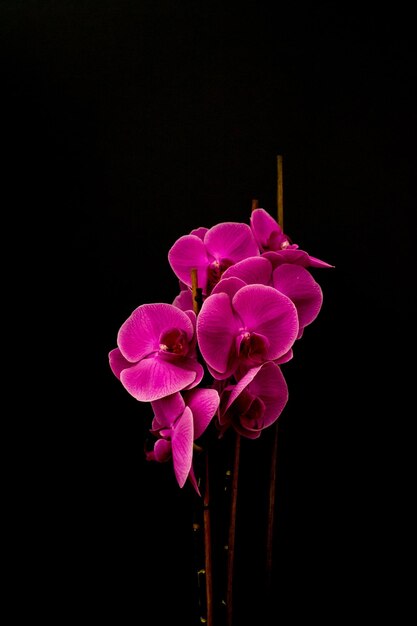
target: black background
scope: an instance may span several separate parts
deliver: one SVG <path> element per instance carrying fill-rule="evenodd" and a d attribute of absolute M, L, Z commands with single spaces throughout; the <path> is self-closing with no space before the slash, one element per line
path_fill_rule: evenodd
<path fill-rule="evenodd" d="M 40 318 L 34 327 L 33 352 L 44 359 L 35 393 L 30 398 L 36 416 L 26 430 L 37 444 L 28 475 L 24 473 L 22 533 L 26 540 L 25 578 L 34 590 L 31 605 L 39 614 L 126 622 L 126 610 L 136 622 L 163 624 L 173 620 L 185 625 L 195 623 L 190 522 L 194 497 L 189 487 L 178 490 L 169 467 L 146 463 L 143 452 L 150 407 L 136 403 L 109 372 L 106 353 L 114 347 L 118 328 L 135 307 L 146 302 L 173 301 L 178 285 L 168 265 L 167 252 L 178 237 L 199 226 L 211 226 L 222 221 L 248 221 L 252 197 L 275 213 L 276 154 L 284 154 L 285 231 L 304 249 L 337 267 L 314 272 L 324 291 L 323 310 L 297 347 L 296 356 L 285 368 L 291 399 L 280 420 L 278 511 L 273 602 L 267 623 L 284 623 L 288 612 L 338 624 L 340 618 L 391 608 L 391 593 L 383 592 L 396 578 L 389 564 L 402 534 L 392 530 L 405 485 L 392 476 L 407 474 L 407 456 L 401 453 L 408 426 L 401 407 L 405 389 L 403 362 L 411 332 L 411 216 L 415 209 L 415 72 L 407 14 L 369 16 L 327 3 L 290 14 L 283 4 L 251 3 L 234 7 L 216 3 L 108 1 L 96 2 L 1 2 L 4 135 L 11 140 L 4 154 L 15 175 L 4 211 L 17 218 L 16 229 L 8 231 L 17 253 L 30 250 L 21 280 L 23 296 Z M 263 595 L 259 588 L 260 522 L 268 436 L 243 446 L 239 568 L 239 623 L 259 623 Z M 39 375 L 36 359 L 29 371 Z"/>

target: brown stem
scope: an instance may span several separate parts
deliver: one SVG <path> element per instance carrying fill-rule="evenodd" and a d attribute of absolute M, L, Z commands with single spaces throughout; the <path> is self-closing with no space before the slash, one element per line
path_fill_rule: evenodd
<path fill-rule="evenodd" d="M 210 505 L 210 494 L 209 471 L 209 463 L 208 452 L 206 452 L 205 490 L 203 502 L 204 512 L 204 534 L 205 556 L 206 588 L 207 626 L 213 626 L 213 595 L 212 572 L 212 557 L 211 534 Z"/>
<path fill-rule="evenodd" d="M 198 288 L 198 273 L 196 268 L 192 269 L 191 270 L 192 295 L 193 305 L 194 314 L 198 315 L 201 305 L 200 297 L 201 293 L 201 289 Z"/>
<path fill-rule="evenodd" d="M 212 571 L 212 556 L 211 533 L 210 504 L 209 460 L 208 451 L 206 451 L 205 460 L 205 482 L 203 502 L 204 538 L 205 566 L 206 594 L 206 609 L 207 613 L 206 618 L 208 626 L 213 626 L 213 594 Z M 191 277 L 193 304 L 193 309 L 196 315 L 199 313 L 202 302 L 202 290 L 198 286 L 198 272 L 194 267 L 191 271 Z"/>
<path fill-rule="evenodd" d="M 269 488 L 269 501 L 268 510 L 267 531 L 266 564 L 267 589 L 270 589 L 272 577 L 273 557 L 273 538 L 274 532 L 275 510 L 276 488 L 276 474 L 278 451 L 278 421 L 274 426 L 270 471 Z"/>
<path fill-rule="evenodd" d="M 283 231 L 284 226 L 283 205 L 283 159 L 282 155 L 277 155 L 277 197 L 278 219 L 278 223 Z"/>
<path fill-rule="evenodd" d="M 251 210 L 253 211 L 259 207 L 259 203 L 258 199 L 252 199 L 252 205 Z"/>
<path fill-rule="evenodd" d="M 278 452 L 278 421 L 274 426 L 274 431 L 272 447 L 269 484 L 268 516 L 267 525 L 266 566 L 267 589 L 270 589 L 272 578 L 273 556 L 273 542 L 275 515 L 276 484 Z M 283 200 L 283 159 L 282 155 L 277 155 L 277 198 L 278 222 L 283 230 L 284 213 Z"/>
<path fill-rule="evenodd" d="M 233 580 L 234 566 L 235 546 L 236 524 L 237 499 L 239 472 L 240 450 L 241 436 L 236 432 L 236 438 L 234 458 L 231 499 L 231 507 L 229 528 L 228 551 L 228 560 L 227 571 L 228 575 L 227 582 L 227 597 L 226 601 L 227 605 L 227 622 L 228 626 L 233 626 Z"/>

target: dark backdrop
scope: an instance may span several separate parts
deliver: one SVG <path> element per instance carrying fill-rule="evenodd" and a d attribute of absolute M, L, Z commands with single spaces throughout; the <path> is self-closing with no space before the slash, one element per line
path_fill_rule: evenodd
<path fill-rule="evenodd" d="M 154 624 L 193 624 L 190 520 L 193 500 L 191 489 L 178 490 L 168 467 L 145 463 L 143 450 L 150 407 L 134 402 L 108 370 L 107 353 L 114 346 L 119 326 L 136 306 L 147 302 L 172 301 L 178 286 L 167 262 L 167 251 L 176 239 L 199 225 L 211 226 L 221 221 L 247 221 L 254 196 L 269 211 L 275 212 L 276 154 L 284 154 L 285 231 L 303 248 L 337 266 L 334 270 L 314 272 L 324 291 L 324 306 L 317 321 L 306 331 L 293 362 L 285 367 L 291 398 L 280 420 L 278 505 L 273 602 L 268 623 L 285 623 L 287 612 L 337 624 L 342 616 L 374 611 L 375 602 L 388 611 L 389 595 L 380 590 L 396 578 L 387 563 L 395 548 L 387 538 L 389 524 L 402 496 L 392 472 L 407 461 L 397 453 L 407 427 L 399 407 L 403 394 L 402 358 L 407 344 L 412 283 L 407 271 L 413 233 L 409 219 L 414 209 L 412 190 L 415 167 L 414 66 L 407 16 L 370 17 L 327 4 L 291 15 L 281 3 L 221 7 L 222 3 L 104 1 L 102 2 L 1 2 L 3 86 L 8 106 L 3 128 L 12 140 L 6 156 L 17 174 L 7 207 L 15 204 L 32 252 L 22 282 L 40 316 L 33 345 L 47 357 L 40 374 L 42 393 L 31 397 L 41 415 L 27 428 L 39 447 L 31 469 L 38 477 L 25 489 L 23 535 L 28 538 L 26 570 L 29 585 L 42 581 L 31 601 L 40 614 L 125 623 L 127 609 L 136 623 L 149 623 L 148 610 L 154 611 Z M 256 623 L 263 599 L 258 585 L 259 533 L 263 488 L 256 481 L 265 469 L 265 442 L 244 445 L 243 478 L 248 489 L 242 497 L 239 556 L 239 623 Z"/>

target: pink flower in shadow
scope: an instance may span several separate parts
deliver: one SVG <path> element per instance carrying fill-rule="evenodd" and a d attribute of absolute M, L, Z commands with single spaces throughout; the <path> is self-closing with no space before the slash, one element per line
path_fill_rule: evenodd
<path fill-rule="evenodd" d="M 119 330 L 117 342 L 118 347 L 110 352 L 109 357 L 111 369 L 129 393 L 139 401 L 154 401 L 184 389 L 188 389 L 198 385 L 203 376 L 203 369 L 196 356 L 195 314 L 191 311 L 184 312 L 172 305 L 163 303 L 140 305 L 124 323 Z"/>
<path fill-rule="evenodd" d="M 190 234 L 179 238 L 171 248 L 168 255 L 169 262 L 176 276 L 186 285 L 191 286 L 191 270 L 195 268 L 198 273 L 198 285 L 205 295 L 210 294 L 213 287 L 220 279 L 223 272 L 233 264 L 248 257 L 259 255 L 258 247 L 251 230 L 248 225 L 241 223 L 228 222 L 219 224 L 207 230 L 203 228 L 197 229 Z"/>
<path fill-rule="evenodd" d="M 152 433 L 160 438 L 154 443 L 154 449 L 146 454 L 148 460 L 163 462 L 169 461 L 172 457 L 176 479 L 180 487 L 184 486 L 188 477 L 198 493 L 198 489 L 192 467 L 193 447 L 193 442 L 203 434 L 217 411 L 220 399 L 217 391 L 213 389 L 194 389 L 183 394 L 177 393 L 152 403 L 152 407 L 154 411 L 154 417 L 152 425 Z"/>
<path fill-rule="evenodd" d="M 264 253 L 271 260 L 274 268 L 281 264 L 286 263 L 300 265 L 304 267 L 310 266 L 328 268 L 333 267 L 327 263 L 309 255 L 304 251 L 298 249 L 298 245 L 291 242 L 288 236 L 284 234 L 281 228 L 271 215 L 263 209 L 257 209 L 252 212 L 250 221 L 252 231 L 257 242 L 261 253 Z"/>
<path fill-rule="evenodd" d="M 288 400 L 288 390 L 286 382 L 280 368 L 272 362 L 267 362 L 260 366 L 251 369 L 235 384 L 228 384 L 221 393 L 221 400 L 218 412 L 218 420 L 221 434 L 231 426 L 242 436 L 252 439 L 258 438 L 263 430 L 271 425 L 278 419 Z"/>

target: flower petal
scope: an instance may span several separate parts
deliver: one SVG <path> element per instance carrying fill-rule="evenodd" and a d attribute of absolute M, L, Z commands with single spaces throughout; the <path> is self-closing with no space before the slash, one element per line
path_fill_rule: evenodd
<path fill-rule="evenodd" d="M 334 268 L 335 266 L 330 264 L 310 255 L 308 255 L 309 257 L 309 264 L 311 267 L 322 268 Z"/>
<path fill-rule="evenodd" d="M 249 257 L 259 255 L 258 247 L 249 226 L 243 223 L 227 222 L 218 224 L 210 229 L 205 236 L 204 242 L 208 251 L 216 260 L 227 259 L 235 263 Z"/>
<path fill-rule="evenodd" d="M 193 465 L 191 465 L 191 467 L 188 478 L 189 478 L 190 481 L 197 494 L 201 497 L 201 494 L 198 485 Z"/>
<path fill-rule="evenodd" d="M 284 250 L 276 251 L 271 251 L 263 253 L 262 257 L 268 259 L 272 265 L 273 269 L 285 263 L 297 265 L 304 267 L 309 267 L 309 255 L 305 251 L 301 250 L 289 249 Z"/>
<path fill-rule="evenodd" d="M 201 353 L 207 364 L 215 370 L 221 373 L 225 372 L 228 368 L 230 355 L 234 344 L 238 329 L 239 323 L 234 314 L 232 309 L 230 297 L 224 293 L 221 293 L 212 295 L 206 299 L 199 314 L 197 321 L 197 333 L 198 341 Z"/>
<path fill-rule="evenodd" d="M 251 383 L 262 367 L 262 365 L 251 369 L 233 386 L 229 396 L 227 402 L 222 409 L 222 415 L 229 409 L 231 405 L 247 386 Z"/>
<path fill-rule="evenodd" d="M 223 274 L 222 279 L 225 279 L 231 277 L 236 277 L 241 279 L 247 284 L 263 284 L 267 285 L 270 284 L 272 272 L 272 267 L 268 259 L 259 256 L 257 257 L 250 257 L 239 262 L 228 268 Z"/>
<path fill-rule="evenodd" d="M 194 439 L 198 439 L 203 434 L 217 410 L 220 400 L 218 392 L 213 389 L 195 389 L 185 394 L 185 401 L 191 410 L 193 415 L 194 427 Z"/>
<path fill-rule="evenodd" d="M 272 287 L 261 285 L 247 285 L 237 292 L 232 301 L 233 306 L 249 332 L 256 332 L 265 336 L 269 342 L 266 354 L 267 360 L 273 360 L 279 358 L 291 348 L 298 334 L 298 319 L 295 307 L 291 300 Z"/>
<path fill-rule="evenodd" d="M 239 278 L 233 278 L 229 278 L 221 279 L 215 286 L 212 291 L 212 295 L 216 293 L 226 293 L 232 298 L 239 289 L 245 286 L 245 282 Z"/>
<path fill-rule="evenodd" d="M 152 402 L 182 390 L 188 386 L 192 386 L 196 379 L 197 375 L 195 366 L 191 359 L 183 359 L 175 361 L 168 361 L 152 357 L 144 359 L 132 367 L 121 372 L 120 380 L 129 393 L 135 398 L 140 401 L 147 402 Z"/>
<path fill-rule="evenodd" d="M 172 451 L 175 474 L 180 487 L 184 486 L 191 469 L 193 449 L 193 419 L 191 409 L 186 407 L 183 414 L 172 431 Z"/>
<path fill-rule="evenodd" d="M 295 265 L 285 264 L 274 270 L 273 277 L 274 287 L 292 300 L 296 307 L 299 320 L 300 331 L 314 320 L 317 316 L 322 305 L 323 297 L 321 288 L 308 271 L 302 267 Z"/>
<path fill-rule="evenodd" d="M 195 379 L 183 389 L 187 390 L 193 388 L 198 385 L 201 381 L 204 375 L 204 370 L 202 365 L 195 359 L 187 359 L 186 364 L 183 365 L 189 370 L 195 372 Z"/>
<path fill-rule="evenodd" d="M 282 364 L 289 362 L 293 357 L 293 351 L 291 348 L 290 350 L 280 357 L 278 359 L 274 360 L 275 363 L 279 365 Z"/>
<path fill-rule="evenodd" d="M 199 227 L 195 229 L 193 229 L 190 233 L 190 234 L 198 237 L 203 241 L 204 241 L 205 234 L 207 233 L 208 229 L 209 228 L 203 227 Z"/>
<path fill-rule="evenodd" d="M 168 461 L 171 457 L 172 450 L 172 446 L 171 442 L 164 439 L 160 439 L 155 442 L 153 453 L 154 451 L 154 460 L 162 463 Z"/>
<path fill-rule="evenodd" d="M 173 394 L 152 402 L 152 408 L 154 412 L 154 415 L 158 423 L 159 428 L 168 428 L 172 426 L 177 418 L 182 414 L 185 408 L 185 403 L 181 394 L 178 392 Z"/>
<path fill-rule="evenodd" d="M 187 288 L 186 290 L 181 290 L 174 300 L 172 304 L 183 311 L 192 310 L 193 308 L 193 299 L 191 291 Z"/>
<path fill-rule="evenodd" d="M 335 267 L 310 255 L 306 251 L 287 248 L 276 252 L 272 251 L 263 253 L 261 257 L 269 259 L 274 269 L 279 266 L 285 263 L 297 265 L 304 267 L 329 268 Z"/>
<path fill-rule="evenodd" d="M 112 370 L 116 377 L 120 380 L 120 374 L 124 369 L 132 367 L 132 363 L 124 358 L 122 354 L 118 348 L 111 350 L 108 356 L 109 356 L 109 363 Z"/>
<path fill-rule="evenodd" d="M 269 362 L 262 365 L 259 371 L 250 384 L 250 390 L 252 394 L 260 398 L 263 402 L 265 406 L 265 412 L 263 418 L 263 428 L 266 428 L 276 421 L 287 403 L 288 397 L 288 388 L 284 377 L 278 365 Z"/>
<path fill-rule="evenodd" d="M 197 269 L 198 277 L 198 286 L 205 289 L 207 278 L 207 270 L 209 262 L 204 243 L 197 235 L 186 235 L 178 239 L 169 251 L 168 258 L 170 264 L 177 277 L 187 285 L 191 287 L 191 271 L 193 268 Z"/>
<path fill-rule="evenodd" d="M 282 230 L 278 224 L 270 214 L 261 208 L 260 209 L 256 209 L 252 212 L 250 220 L 252 231 L 258 244 L 261 249 L 267 248 L 268 246 L 271 235 L 276 232 L 280 235 L 283 235 Z"/>
<path fill-rule="evenodd" d="M 120 329 L 118 335 L 118 345 L 123 355 L 128 361 L 136 362 L 159 349 L 159 343 L 161 334 L 166 330 L 177 328 L 183 330 L 186 334 L 189 342 L 193 337 L 194 331 L 193 326 L 188 316 L 182 311 L 170 304 L 162 303 L 156 303 L 154 304 L 146 304 L 139 306 L 123 324 Z"/>

